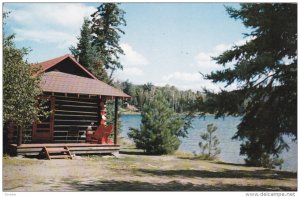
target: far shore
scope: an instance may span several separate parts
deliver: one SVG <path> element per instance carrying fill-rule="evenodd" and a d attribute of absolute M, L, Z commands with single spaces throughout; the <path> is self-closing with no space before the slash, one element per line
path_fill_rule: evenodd
<path fill-rule="evenodd" d="M 122 111 L 121 110 L 120 115 L 141 115 L 141 112 L 139 111 Z M 191 115 L 194 117 L 202 117 L 204 118 L 208 116 L 216 116 L 213 114 L 206 114 L 204 115 L 196 114 Z M 225 115 L 224 117 L 226 118 L 227 117 L 238 117 L 240 116 Z M 187 115 L 185 114 L 183 113 L 183 115 Z M 221 116 L 220 118 L 222 118 Z"/>
<path fill-rule="evenodd" d="M 125 111 L 119 113 L 122 115 L 141 115 L 141 112 Z"/>

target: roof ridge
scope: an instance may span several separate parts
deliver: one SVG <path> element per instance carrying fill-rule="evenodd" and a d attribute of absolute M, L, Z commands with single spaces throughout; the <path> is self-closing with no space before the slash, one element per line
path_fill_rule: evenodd
<path fill-rule="evenodd" d="M 83 66 L 79 63 L 76 60 L 72 55 L 67 53 L 67 54 L 45 61 L 34 64 L 32 64 L 32 67 L 42 66 L 42 70 L 40 70 L 38 74 L 44 72 L 50 68 L 61 62 L 67 58 L 69 58 L 79 67 L 91 77 L 94 79 L 97 79 L 96 76 L 95 76 Z"/>
<path fill-rule="evenodd" d="M 37 63 L 40 64 L 48 62 L 62 58 L 63 59 L 64 59 L 69 56 L 71 55 L 69 54 L 65 54 L 65 55 L 54 58 L 44 61 L 40 62 Z"/>

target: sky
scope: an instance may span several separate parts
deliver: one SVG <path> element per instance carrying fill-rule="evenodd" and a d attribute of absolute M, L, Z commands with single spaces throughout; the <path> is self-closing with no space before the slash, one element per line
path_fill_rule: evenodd
<path fill-rule="evenodd" d="M 200 91 L 204 88 L 217 91 L 224 85 L 214 84 L 210 81 L 204 80 L 199 72 L 205 74 L 224 68 L 210 59 L 220 54 L 235 44 L 240 45 L 247 41 L 243 34 L 250 31 L 243 26 L 241 21 L 230 18 L 226 11 L 224 6 L 230 6 L 238 8 L 240 4 L 232 3 L 228 4 L 222 3 L 123 3 L 119 6 L 126 12 L 125 17 L 127 25 L 121 28 L 125 31 L 125 35 L 121 35 L 120 45 L 126 54 L 119 59 L 125 69 L 117 71 L 114 77 L 118 80 L 128 80 L 135 84 L 144 84 L 149 82 L 161 86 L 168 84 L 173 85 L 182 90 L 190 89 L 194 91 Z M 30 64 L 43 61 L 70 53 L 69 49 L 71 45 L 76 46 L 84 17 L 89 17 L 100 3 L 4 3 L 4 11 L 11 11 L 6 23 L 5 34 L 16 33 L 15 42 L 17 47 L 28 47 L 32 50 L 27 57 Z"/>

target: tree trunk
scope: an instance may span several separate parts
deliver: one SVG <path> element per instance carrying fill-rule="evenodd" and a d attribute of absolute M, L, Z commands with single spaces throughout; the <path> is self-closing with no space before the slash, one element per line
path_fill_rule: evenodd
<path fill-rule="evenodd" d="M 109 76 L 109 80 L 108 78 L 109 82 L 109 84 L 111 84 L 113 80 L 112 77 L 114 72 L 116 68 L 111 68 L 111 72 Z"/>
<path fill-rule="evenodd" d="M 18 146 L 22 145 L 23 131 L 23 127 L 17 127 L 19 128 L 18 131 L 17 142 L 17 146 Z"/>

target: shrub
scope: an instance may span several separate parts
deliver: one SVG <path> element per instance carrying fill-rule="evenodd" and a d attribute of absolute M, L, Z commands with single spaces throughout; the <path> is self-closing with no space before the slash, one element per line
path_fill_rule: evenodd
<path fill-rule="evenodd" d="M 128 134 L 129 138 L 132 138 L 136 145 L 137 149 L 142 149 L 151 154 L 167 154 L 172 153 L 178 149 L 180 144 L 179 136 L 186 137 L 186 124 L 184 118 L 177 114 L 170 108 L 168 103 L 162 95 L 158 93 L 152 98 L 148 100 L 142 109 L 142 119 L 140 129 L 130 128 L 131 131 Z"/>
<path fill-rule="evenodd" d="M 203 141 L 201 142 L 199 142 L 199 146 L 202 150 L 202 154 L 200 157 L 200 158 L 208 160 L 215 159 L 217 155 L 221 152 L 220 148 L 218 148 L 219 143 L 220 144 L 219 140 L 216 135 L 213 135 L 214 133 L 217 129 L 217 127 L 212 124 L 208 124 L 207 127 L 207 132 L 200 135 Z"/>

